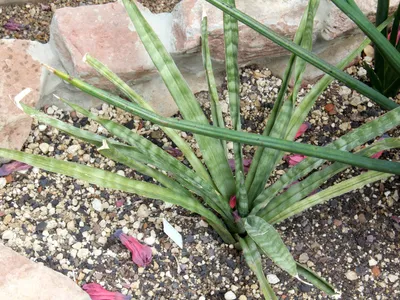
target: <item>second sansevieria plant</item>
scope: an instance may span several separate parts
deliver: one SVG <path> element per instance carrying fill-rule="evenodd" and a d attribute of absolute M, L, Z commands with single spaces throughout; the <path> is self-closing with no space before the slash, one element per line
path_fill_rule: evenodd
<path fill-rule="evenodd" d="M 224 11 L 224 25 L 226 68 L 232 129 L 225 128 L 213 74 L 208 40 L 206 16 L 202 22 L 202 52 L 209 88 L 213 125 L 207 119 L 195 97 L 176 66 L 173 60 L 143 16 L 133 0 L 123 0 L 126 9 L 144 45 L 176 103 L 184 120 L 179 120 L 158 116 L 145 100 L 104 65 L 88 54 L 83 59 L 118 88 L 123 97 L 106 92 L 58 70 L 47 67 L 57 76 L 81 90 L 123 110 L 159 125 L 165 133 L 183 153 L 190 165 L 185 165 L 162 149 L 137 133 L 111 120 L 102 118 L 65 99 L 60 99 L 78 112 L 100 124 L 119 140 L 108 138 L 77 128 L 20 103 L 17 96 L 17 105 L 25 112 L 43 122 L 86 142 L 91 143 L 103 155 L 155 179 L 158 184 L 137 181 L 103 170 L 75 163 L 0 148 L 0 156 L 24 162 L 46 170 L 63 174 L 107 188 L 120 190 L 178 205 L 204 218 L 215 230 L 225 243 L 234 244 L 244 256 L 247 263 L 257 277 L 265 299 L 277 299 L 264 274 L 262 255 L 267 257 L 283 270 L 292 276 L 315 286 L 330 296 L 337 296 L 341 293 L 313 271 L 296 262 L 273 226 L 309 208 L 353 190 L 400 173 L 400 163 L 371 158 L 376 152 L 400 147 L 400 138 L 387 138 L 371 144 L 355 152 L 351 151 L 366 143 L 379 137 L 400 124 L 400 109 L 395 102 L 341 71 L 370 41 L 366 40 L 338 65 L 334 67 L 315 57 L 311 52 L 314 17 L 319 4 L 319 0 L 310 0 L 293 41 L 278 36 L 267 28 L 236 9 L 234 0 L 206 0 Z M 241 131 L 239 71 L 237 60 L 238 48 L 238 19 L 294 53 L 289 60 L 281 88 L 272 110 L 266 120 L 265 129 L 262 135 Z M 320 147 L 294 142 L 295 136 L 318 97 L 334 79 L 326 75 L 316 84 L 300 103 L 296 102 L 307 61 L 313 64 L 362 93 L 388 110 L 386 114 L 340 137 L 326 147 Z M 296 165 L 287 169 L 283 175 L 271 185 L 265 186 L 274 169 L 286 152 L 308 156 Z M 364 169 L 361 174 L 313 194 L 328 179 L 352 166 Z M 198 158 L 177 130 L 193 132 L 203 157 Z M 247 174 L 244 169 L 242 150 L 244 144 L 258 146 Z M 233 141 L 234 169 L 228 162 L 226 141 Z M 294 83 L 293 88 L 287 89 L 291 78 Z M 387 20 L 377 31 L 388 24 Z"/>

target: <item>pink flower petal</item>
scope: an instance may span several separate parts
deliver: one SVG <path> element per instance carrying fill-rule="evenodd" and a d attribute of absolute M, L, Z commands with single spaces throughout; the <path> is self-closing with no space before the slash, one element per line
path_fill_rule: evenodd
<path fill-rule="evenodd" d="M 229 204 L 232 209 L 236 207 L 236 195 L 232 195 L 234 196 L 231 196 L 229 203 Z"/>
<path fill-rule="evenodd" d="M 90 296 L 92 300 L 131 300 L 131 296 L 127 296 L 122 294 L 118 292 L 112 292 L 108 291 L 105 289 L 100 285 L 96 283 L 88 283 L 90 284 L 86 284 L 82 287 L 85 292 Z"/>
<path fill-rule="evenodd" d="M 14 172 L 18 171 L 27 170 L 31 168 L 32 166 L 26 164 L 18 161 L 13 161 L 13 162 L 6 164 L 0 167 L 0 176 L 6 176 Z"/>
<path fill-rule="evenodd" d="M 310 124 L 308 123 L 303 123 L 300 127 L 296 134 L 294 139 L 296 139 L 300 137 L 302 135 L 310 128 Z"/>
<path fill-rule="evenodd" d="M 379 151 L 381 152 L 378 152 L 372 155 L 371 158 L 378 159 L 379 159 L 381 155 L 382 155 L 384 151 Z"/>
<path fill-rule="evenodd" d="M 286 156 L 285 159 L 288 163 L 290 167 L 297 165 L 299 163 L 306 158 L 306 156 L 298 154 L 293 154 L 295 155 Z"/>
<path fill-rule="evenodd" d="M 128 236 L 121 231 L 123 230 L 117 230 L 114 235 L 118 238 L 119 238 L 123 245 L 124 245 L 131 251 L 132 255 L 132 261 L 140 267 L 144 267 L 150 264 L 152 259 L 152 250 L 149 246 L 141 244 L 138 240 L 131 236 Z"/>

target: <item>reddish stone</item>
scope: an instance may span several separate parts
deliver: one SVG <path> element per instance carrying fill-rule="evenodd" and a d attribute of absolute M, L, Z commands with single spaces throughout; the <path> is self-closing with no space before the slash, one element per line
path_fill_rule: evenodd
<path fill-rule="evenodd" d="M 36 42 L 21 40 L 11 40 L 2 39 L 0 42 L 0 148 L 6 148 L 19 150 L 23 145 L 30 132 L 32 119 L 14 105 L 14 97 L 19 93 L 26 88 L 31 88 L 32 92 L 22 100 L 26 105 L 35 106 L 39 99 L 39 92 L 41 85 L 41 81 L 42 69 L 39 62 L 30 56 L 30 49 Z M 0 160 L 1 164 L 8 160 Z"/>
<path fill-rule="evenodd" d="M 0 299 L 27 300 L 51 300 L 55 299 L 62 300 L 90 300 L 90 297 L 74 282 L 65 276 L 46 267 L 39 263 L 35 263 L 13 251 L 13 250 L 0 244 L 0 274 Z"/>

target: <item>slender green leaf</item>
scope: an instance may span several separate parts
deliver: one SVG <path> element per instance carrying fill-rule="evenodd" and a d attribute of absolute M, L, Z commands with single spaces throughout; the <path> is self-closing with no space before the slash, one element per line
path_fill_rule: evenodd
<path fill-rule="evenodd" d="M 222 215 L 228 224 L 233 224 L 234 222 L 230 210 L 229 204 L 221 199 L 219 194 L 214 190 L 213 186 L 210 185 L 190 169 L 182 164 L 173 157 L 140 135 L 119 124 L 112 121 L 101 118 L 93 114 L 79 106 L 69 102 L 64 99 L 61 99 L 75 110 L 95 121 L 100 124 L 110 132 L 134 146 L 144 153 L 148 154 L 154 162 L 157 167 L 162 167 L 167 171 L 171 171 L 179 182 L 203 198 L 207 203 L 211 207 L 221 215 Z"/>
<path fill-rule="evenodd" d="M 400 55 L 396 48 L 390 43 L 385 36 L 381 34 L 357 6 L 354 0 L 332 0 L 333 3 L 341 10 L 373 41 L 375 46 L 379 49 L 380 53 L 386 61 L 388 61 L 393 68 L 400 76 Z M 370 97 L 372 101 L 375 97 Z"/>
<path fill-rule="evenodd" d="M 94 68 L 98 72 L 103 76 L 109 80 L 128 98 L 144 108 L 154 112 L 154 110 L 148 102 L 147 102 L 138 94 L 127 84 L 108 68 L 98 60 L 88 54 L 85 54 L 84 61 Z M 175 130 L 168 128 L 160 127 L 165 133 L 175 144 L 182 152 L 193 168 L 201 177 L 211 183 L 213 183 L 209 175 L 207 170 L 192 150 L 189 144 L 185 142 Z"/>
<path fill-rule="evenodd" d="M 375 47 L 375 56 L 374 54 L 375 62 L 375 72 L 377 76 L 383 83 L 385 85 L 386 81 L 385 76 L 387 75 L 385 74 L 386 64 L 387 64 L 384 58 L 381 54 L 376 44 Z M 389 0 L 378 0 L 377 10 L 376 15 L 376 26 L 378 26 L 387 19 L 389 12 Z M 386 28 L 381 31 L 381 33 L 386 39 L 388 31 L 387 28 Z M 382 89 L 378 90 L 382 92 Z"/>
<path fill-rule="evenodd" d="M 334 78 L 326 74 L 322 79 L 318 81 L 303 99 L 295 110 L 293 114 L 290 122 L 286 137 L 287 140 L 293 140 L 299 128 L 304 121 L 306 117 L 318 98 L 325 90 L 334 79 Z M 352 62 L 361 52 L 366 46 L 370 44 L 371 40 L 365 39 L 360 45 L 359 47 L 352 52 L 338 64 L 336 66 L 337 68 L 342 70 Z M 393 17 L 390 17 L 383 23 L 378 27 L 378 30 L 381 30 L 387 26 L 393 19 Z"/>
<path fill-rule="evenodd" d="M 208 124 L 208 121 L 201 108 L 199 103 L 194 96 L 188 85 L 180 73 L 172 58 L 150 26 L 144 18 L 133 0 L 123 0 L 123 4 L 135 27 L 137 32 L 153 62 L 162 77 L 164 82 L 178 106 L 183 117 L 199 124 Z M 220 141 L 205 136 L 195 135 L 206 164 L 217 189 L 218 189 L 227 201 L 231 195 L 235 193 L 235 184 L 234 179 L 222 146 Z"/>
<path fill-rule="evenodd" d="M 400 125 L 400 108 L 390 111 L 384 115 L 379 117 L 372 121 L 361 126 L 323 148 L 334 148 L 349 151 L 356 147 L 361 145 L 383 134 L 387 131 Z M 307 157 L 307 158 L 295 166 L 288 169 L 286 173 L 279 178 L 275 183 L 266 189 L 258 196 L 254 202 L 254 206 L 255 206 L 262 202 L 268 202 L 279 192 L 286 186 L 298 179 L 305 176 L 314 169 L 322 165 L 325 161 L 317 158 Z"/>
<path fill-rule="evenodd" d="M 292 54 L 289 59 L 282 81 L 281 87 L 278 94 L 272 110 L 268 117 L 265 128 L 263 132 L 263 136 L 269 136 L 274 125 L 277 117 L 282 107 L 289 83 L 291 79 L 293 71 L 295 67 L 296 55 Z M 246 179 L 246 186 L 248 193 L 252 184 L 263 154 L 265 149 L 261 147 L 257 147 L 256 151 L 252 160 Z M 303 33 L 305 29 L 308 13 L 309 6 L 307 6 L 301 20 L 298 28 L 294 37 L 293 42 L 300 45 L 302 39 Z"/>
<path fill-rule="evenodd" d="M 297 264 L 297 270 L 300 276 L 304 277 L 307 281 L 311 283 L 316 287 L 330 296 L 334 296 L 335 298 L 339 298 L 341 294 L 336 291 L 335 288 L 324 279 L 318 275 L 310 269 L 298 263 Z"/>
<path fill-rule="evenodd" d="M 283 242 L 279 234 L 274 227 L 261 218 L 256 216 L 250 216 L 246 218 L 245 227 L 248 234 L 251 238 L 263 252 L 265 254 L 278 266 L 292 276 L 297 278 L 298 274 L 296 264 L 292 256 L 286 246 Z"/>
<path fill-rule="evenodd" d="M 361 188 L 366 185 L 380 180 L 387 179 L 393 175 L 386 173 L 382 173 L 374 171 L 369 171 L 350 179 L 343 181 L 305 199 L 296 203 L 280 213 L 272 217 L 270 221 L 273 224 L 278 223 L 307 209 L 336 197 L 340 196 L 353 190 Z"/>
<path fill-rule="evenodd" d="M 251 238 L 247 237 L 245 239 L 238 237 L 246 262 L 250 268 L 254 273 L 259 281 L 260 287 L 265 299 L 276 300 L 278 299 L 263 272 L 262 265 L 261 256 L 255 243 Z"/>
<path fill-rule="evenodd" d="M 225 127 L 224 121 L 220 104 L 214 75 L 213 70 L 210 51 L 209 44 L 208 36 L 207 17 L 204 17 L 202 21 L 202 54 L 203 62 L 206 73 L 207 82 L 211 101 L 210 102 L 211 111 L 212 115 L 213 125 L 223 128 Z M 225 151 L 227 156 L 227 146 L 225 141 L 221 140 L 221 143 Z"/>
<path fill-rule="evenodd" d="M 335 163 L 326 167 L 319 171 L 315 172 L 305 179 L 298 183 L 293 185 L 281 194 L 268 203 L 263 202 L 259 204 L 259 207 L 253 209 L 252 213 L 255 214 L 260 207 L 264 207 L 268 204 L 267 209 L 261 210 L 257 215 L 268 221 L 276 215 L 285 210 L 297 202 L 306 197 L 318 188 L 330 178 L 348 168 L 350 166 L 340 163 Z M 378 152 L 393 148 L 400 148 L 400 139 L 393 138 L 389 138 L 378 142 L 366 148 L 359 152 L 359 155 L 367 156 L 371 156 Z"/>
<path fill-rule="evenodd" d="M 177 120 L 160 116 L 109 93 L 94 87 L 78 79 L 72 77 L 58 70 L 50 69 L 54 74 L 85 92 L 98 98 L 104 101 L 159 125 L 163 126 L 191 132 L 212 137 L 245 144 L 267 147 L 284 151 L 297 153 L 333 161 L 337 161 L 364 168 L 385 172 L 400 173 L 400 164 L 386 161 L 381 161 L 377 162 L 376 160 L 358 156 L 347 152 L 326 147 L 321 147 L 304 144 L 263 136 L 256 134 L 236 131 L 208 125 L 201 125 L 197 123 L 185 120 Z M 386 116 L 394 122 L 400 118 L 400 115 L 396 109 L 394 114 L 387 113 Z M 380 132 L 380 128 L 371 127 L 372 133 Z M 359 140 L 357 136 L 355 140 Z"/>
<path fill-rule="evenodd" d="M 157 185 L 135 180 L 129 179 L 114 173 L 96 168 L 70 162 L 57 160 L 56 159 L 25 153 L 19 151 L 4 149 L 0 149 L 0 157 L 3 157 L 23 162 L 30 165 L 43 169 L 47 171 L 54 172 L 65 175 L 97 185 L 101 187 L 114 189 L 136 194 L 145 197 L 159 200 L 180 206 L 204 217 L 214 228 L 227 243 L 234 243 L 235 241 L 225 226 L 212 212 L 207 209 L 196 199 L 184 196 L 169 189 L 161 187 Z"/>
<path fill-rule="evenodd" d="M 295 54 L 316 67 L 323 71 L 327 74 L 346 84 L 349 87 L 356 90 L 360 93 L 366 96 L 386 109 L 393 109 L 398 106 L 395 102 L 388 99 L 388 98 L 371 88 L 338 69 L 327 63 L 311 52 L 308 51 L 276 33 L 261 23 L 240 11 L 228 5 L 221 0 L 205 0 L 220 9 L 224 12 L 229 14 L 239 21 L 253 29 L 262 35 L 270 39 L 277 44 Z"/>
<path fill-rule="evenodd" d="M 230 113 L 232 121 L 232 126 L 234 130 L 241 131 L 240 104 L 240 85 L 238 59 L 238 44 L 239 40 L 238 29 L 238 22 L 228 14 L 224 14 L 223 18 L 224 30 L 225 51 L 225 55 L 227 79 Z M 236 194 L 239 214 L 243 217 L 247 216 L 249 209 L 249 203 L 246 189 L 244 183 L 244 169 L 243 162 L 242 145 L 239 143 L 234 143 L 233 148 L 235 163 Z M 235 0 L 224 0 L 231 5 L 235 7 Z"/>

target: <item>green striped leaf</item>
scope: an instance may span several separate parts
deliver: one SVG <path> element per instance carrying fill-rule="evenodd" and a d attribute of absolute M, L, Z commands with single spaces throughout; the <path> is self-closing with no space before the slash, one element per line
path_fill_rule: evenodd
<path fill-rule="evenodd" d="M 184 196 L 169 189 L 161 187 L 157 185 L 129 179 L 111 172 L 71 162 L 56 160 L 56 159 L 25 153 L 19 151 L 4 149 L 0 148 L 0 157 L 3 157 L 15 160 L 49 171 L 65 175 L 94 184 L 98 186 L 133 193 L 145 197 L 159 200 L 180 206 L 190 211 L 198 214 L 202 216 L 208 221 L 227 243 L 234 243 L 235 241 L 223 223 L 210 211 L 203 206 L 200 202 L 193 198 Z"/>
<path fill-rule="evenodd" d="M 238 239 L 244 255 L 246 262 L 250 268 L 256 276 L 260 285 L 260 287 L 265 299 L 276 300 L 278 299 L 263 272 L 262 265 L 261 256 L 255 243 L 251 238 L 247 237 L 244 239 L 239 237 Z"/>
<path fill-rule="evenodd" d="M 286 136 L 286 140 L 293 140 L 299 128 L 312 108 L 318 98 L 334 80 L 334 78 L 328 75 L 326 75 L 316 83 L 303 99 L 299 105 L 298 105 L 293 114 L 290 121 Z M 365 39 L 358 48 L 351 52 L 349 55 L 336 65 L 338 69 L 342 70 L 352 62 L 362 51 L 365 47 L 371 43 L 371 40 Z M 393 19 L 393 17 L 390 17 L 383 23 L 378 27 L 378 30 L 381 30 L 387 26 Z"/>
<path fill-rule="evenodd" d="M 330 187 L 318 193 L 304 199 L 292 205 L 287 209 L 278 214 L 274 215 L 271 219 L 271 223 L 278 223 L 299 213 L 316 205 L 320 204 L 329 200 L 335 197 L 337 197 L 359 188 L 361 188 L 366 185 L 380 180 L 386 179 L 392 176 L 391 174 L 378 172 L 374 171 L 369 171 L 350 179 L 344 181 Z"/>
<path fill-rule="evenodd" d="M 343 136 L 325 147 L 323 148 L 334 148 L 349 151 L 373 139 L 382 135 L 387 131 L 394 128 L 400 124 L 400 108 L 396 108 L 370 122 L 365 124 Z M 288 169 L 286 173 L 279 178 L 274 184 L 267 188 L 258 196 L 254 202 L 254 206 L 264 202 L 268 203 L 272 199 L 286 186 L 298 179 L 305 176 L 310 172 L 323 164 L 326 160 L 308 157 L 295 166 Z"/>
<path fill-rule="evenodd" d="M 268 38 L 280 46 L 295 54 L 314 66 L 340 81 L 344 83 L 349 87 L 356 90 L 360 93 L 366 96 L 386 109 L 393 109 L 399 106 L 398 105 L 383 95 L 347 74 L 327 63 L 311 52 L 304 49 L 276 33 L 261 23 L 233 7 L 228 5 L 221 0 L 205 0 L 220 9 L 224 12 L 229 14 L 239 21 L 253 29 L 262 35 Z"/>
<path fill-rule="evenodd" d="M 276 215 L 285 210 L 295 203 L 306 197 L 318 188 L 334 175 L 347 169 L 350 166 L 340 163 L 335 163 L 326 167 L 319 171 L 313 173 L 308 177 L 297 184 L 295 184 L 286 191 L 273 199 L 269 204 L 267 209 L 260 211 L 257 215 L 268 221 Z M 359 152 L 359 155 L 367 156 L 371 156 L 378 152 L 394 148 L 400 148 L 400 138 L 388 138 L 366 148 Z M 261 207 L 266 207 L 265 203 L 262 203 L 252 211 L 253 215 Z"/>
<path fill-rule="evenodd" d="M 292 115 L 294 106 L 298 91 L 300 87 L 306 63 L 305 61 L 296 57 L 296 55 L 292 54 L 286 69 L 282 84 L 272 111 L 268 119 L 263 135 L 272 137 L 285 138 L 287 127 Z M 260 194 L 273 169 L 279 161 L 283 153 L 275 150 L 258 148 L 251 165 L 247 179 L 246 186 L 249 191 L 249 199 L 252 201 Z M 294 43 L 298 44 L 302 44 L 302 47 L 309 47 L 306 49 L 311 49 L 312 45 L 312 31 L 314 18 L 318 5 L 315 5 L 315 1 L 311 1 L 307 6 L 295 35 L 294 39 Z M 282 106 L 283 101 L 292 73 L 295 68 L 295 86 L 291 95 L 286 101 L 286 105 Z"/>
<path fill-rule="evenodd" d="M 351 165 L 383 172 L 392 172 L 394 175 L 400 173 L 400 164 L 386 161 L 377 161 L 373 159 L 358 156 L 344 151 L 332 149 L 328 147 L 321 147 L 298 143 L 259 135 L 245 132 L 240 132 L 208 125 L 202 125 L 186 120 L 177 120 L 160 116 L 102 90 L 96 88 L 86 83 L 57 70 L 49 69 L 55 74 L 67 82 L 72 84 L 83 91 L 104 101 L 159 125 L 212 137 L 240 143 L 271 148 L 288 152 L 292 152 L 333 161 L 339 161 Z M 395 122 L 400 116 L 396 111 L 395 115 L 387 113 L 388 118 Z M 378 127 L 370 128 L 376 137 L 381 128 Z M 359 137 L 355 137 L 356 142 Z"/>
<path fill-rule="evenodd" d="M 179 108 L 182 115 L 185 119 L 190 120 L 198 124 L 208 124 L 208 121 L 201 108 L 199 103 L 194 96 L 187 83 L 183 78 L 173 60 L 157 36 L 142 15 L 134 1 L 130 0 L 122 0 L 126 10 L 132 21 L 141 40 L 163 80 Z M 235 193 L 235 186 L 234 179 L 222 146 L 220 141 L 201 135 L 194 135 L 198 143 L 204 159 L 215 185 L 227 201 L 231 195 Z"/>
<path fill-rule="evenodd" d="M 230 113 L 232 121 L 232 126 L 234 130 L 241 131 L 240 106 L 240 85 L 238 59 L 238 43 L 239 39 L 238 32 L 238 22 L 233 18 L 227 14 L 224 14 L 223 18 L 224 30 L 225 52 L 225 57 L 227 77 L 228 94 L 229 98 Z M 239 214 L 243 217 L 247 216 L 249 209 L 249 204 L 247 195 L 247 191 L 244 184 L 244 169 L 243 162 L 242 145 L 239 143 L 234 143 L 233 148 L 235 163 L 236 194 Z M 235 6 L 235 0 L 224 0 L 230 5 Z"/>
<path fill-rule="evenodd" d="M 207 17 L 204 17 L 201 24 L 202 32 L 201 38 L 202 40 L 202 54 L 203 62 L 206 73 L 207 82 L 211 101 L 210 102 L 213 124 L 215 126 L 223 128 L 225 127 L 221 108 L 218 95 L 215 78 L 214 76 L 209 45 L 208 36 Z M 227 154 L 227 148 L 225 140 L 221 140 L 221 143 L 225 151 L 226 156 Z"/>
<path fill-rule="evenodd" d="M 154 111 L 151 105 L 147 102 L 138 94 L 127 84 L 108 68 L 98 60 L 88 54 L 85 54 L 84 61 L 94 68 L 94 69 L 111 82 L 129 99 L 134 102 L 146 109 Z M 195 171 L 204 179 L 212 183 L 212 181 L 205 167 L 204 166 L 192 150 L 188 143 L 187 143 L 180 137 L 179 133 L 172 129 L 168 128 L 160 127 L 165 133 L 175 144 L 182 152 L 186 158 L 192 166 Z"/>
<path fill-rule="evenodd" d="M 280 237 L 279 233 L 275 229 L 274 227 L 261 218 L 256 216 L 250 216 L 246 218 L 245 227 L 248 234 L 261 250 L 265 254 L 279 267 L 294 277 L 297 277 L 298 275 L 296 264 L 292 256 Z"/>
<path fill-rule="evenodd" d="M 336 298 L 339 298 L 341 294 L 335 290 L 335 288 L 324 279 L 318 275 L 310 269 L 298 263 L 297 264 L 297 268 L 299 275 L 307 280 L 307 281 L 311 283 L 316 287 L 327 294 L 327 295 L 332 296 Z"/>
<path fill-rule="evenodd" d="M 111 133 L 137 148 L 143 153 L 148 155 L 153 161 L 155 166 L 172 173 L 180 183 L 190 190 L 202 197 L 207 203 L 207 204 L 224 217 L 228 224 L 233 224 L 234 222 L 230 210 L 229 204 L 221 198 L 211 185 L 210 185 L 190 169 L 185 166 L 176 159 L 157 146 L 152 143 L 142 136 L 115 122 L 101 118 L 95 115 L 75 104 L 71 103 L 64 99 L 60 99 L 75 110 L 100 124 Z"/>

